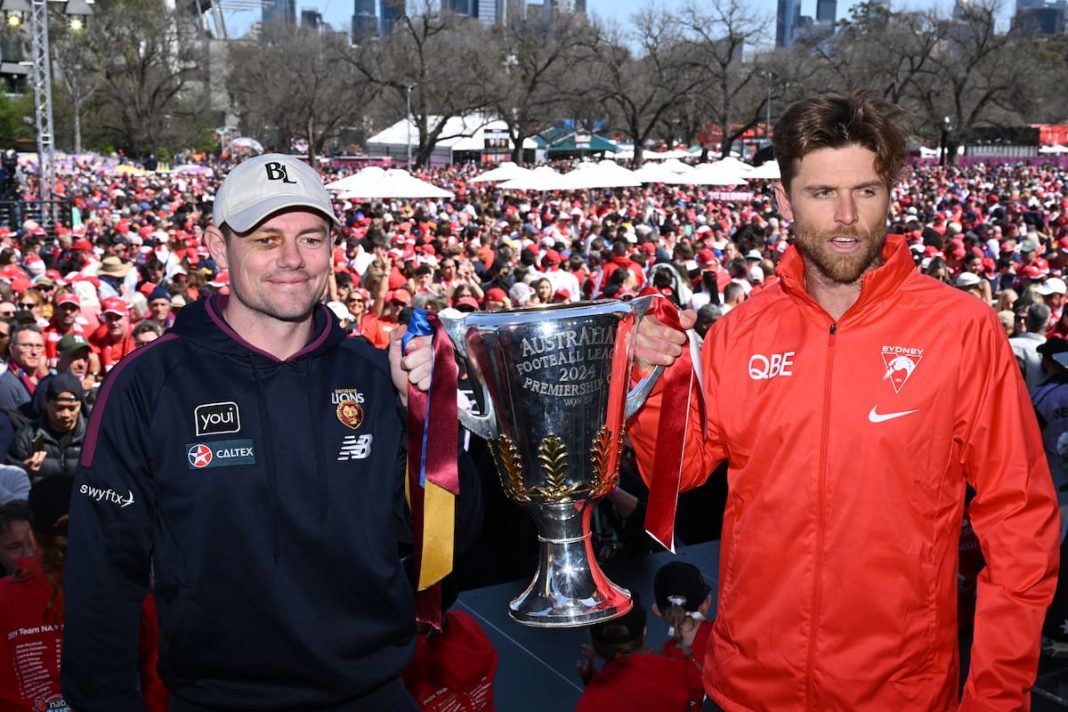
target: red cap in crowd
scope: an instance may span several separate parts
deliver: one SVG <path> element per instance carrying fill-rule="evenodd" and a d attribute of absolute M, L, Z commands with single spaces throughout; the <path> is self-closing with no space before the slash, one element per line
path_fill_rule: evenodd
<path fill-rule="evenodd" d="M 72 304 L 80 308 L 80 299 L 74 294 L 70 292 L 62 292 L 57 295 L 55 302 L 56 306 L 62 306 L 66 304 Z"/>
<path fill-rule="evenodd" d="M 101 301 L 101 313 L 113 313 L 123 316 L 127 315 L 129 311 L 128 306 L 125 301 L 117 297 L 109 297 Z"/>

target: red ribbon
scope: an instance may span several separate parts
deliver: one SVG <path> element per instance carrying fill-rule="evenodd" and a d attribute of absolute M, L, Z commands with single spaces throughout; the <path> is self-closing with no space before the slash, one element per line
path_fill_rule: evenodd
<path fill-rule="evenodd" d="M 663 546 L 674 551 L 673 535 L 689 411 L 689 400 L 693 384 L 694 372 L 692 368 L 666 368 L 661 378 L 663 382 L 659 420 L 645 523 L 647 532 Z M 660 323 L 684 333 L 676 307 L 666 298 L 653 299 L 650 312 Z"/>

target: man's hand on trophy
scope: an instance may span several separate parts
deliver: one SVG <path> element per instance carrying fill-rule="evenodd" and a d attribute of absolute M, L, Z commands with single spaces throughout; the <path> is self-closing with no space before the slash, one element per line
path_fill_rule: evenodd
<path fill-rule="evenodd" d="M 636 336 L 634 354 L 636 365 L 643 374 L 656 365 L 670 366 L 682 353 L 687 343 L 687 335 L 683 332 L 663 324 L 653 316 L 645 316 L 640 322 Z M 696 312 L 692 310 L 679 311 L 679 322 L 685 330 L 691 329 L 696 321 Z"/>
<path fill-rule="evenodd" d="M 390 335 L 389 358 L 392 380 L 400 396 L 402 404 L 407 408 L 408 384 L 410 383 L 416 386 L 419 390 L 428 391 L 430 386 L 433 357 L 432 339 L 428 336 L 412 338 L 402 353 L 402 339 L 407 330 L 403 325 L 393 330 Z"/>

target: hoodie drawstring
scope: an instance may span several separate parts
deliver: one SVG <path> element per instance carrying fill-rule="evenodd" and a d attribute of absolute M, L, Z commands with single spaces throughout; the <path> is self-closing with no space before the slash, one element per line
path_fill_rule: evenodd
<path fill-rule="evenodd" d="M 277 565 L 280 557 L 280 545 L 278 519 L 278 490 L 273 443 L 268 415 L 268 408 L 265 396 L 263 384 L 259 370 L 256 365 L 255 358 L 250 355 L 248 359 L 256 382 L 257 390 L 257 400 L 261 432 L 264 440 L 263 447 L 268 483 L 268 507 L 270 534 L 274 561 Z"/>
<path fill-rule="evenodd" d="M 312 426 L 315 461 L 317 473 L 319 497 L 319 521 L 320 527 L 325 527 L 329 501 L 328 490 L 327 464 L 325 460 L 325 452 L 321 428 Z M 318 389 L 308 387 L 305 391 L 308 411 L 308 423 L 316 424 L 321 421 L 316 415 L 316 405 L 313 401 L 313 393 L 320 393 Z M 308 383 L 315 383 L 314 373 L 319 365 L 319 358 L 308 359 Z"/>

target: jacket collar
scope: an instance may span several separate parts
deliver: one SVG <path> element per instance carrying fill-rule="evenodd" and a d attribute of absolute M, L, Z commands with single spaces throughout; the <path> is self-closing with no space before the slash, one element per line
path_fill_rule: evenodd
<path fill-rule="evenodd" d="M 882 254 L 883 264 L 865 274 L 862 278 L 860 295 L 857 301 L 843 316 L 840 322 L 867 311 L 873 304 L 883 304 L 888 297 L 898 290 L 904 281 L 915 272 L 915 263 L 903 235 L 887 235 Z M 793 297 L 804 300 L 822 310 L 818 303 L 809 295 L 805 286 L 805 267 L 803 258 L 796 246 L 791 246 L 783 257 L 776 271 L 784 290 Z"/>

